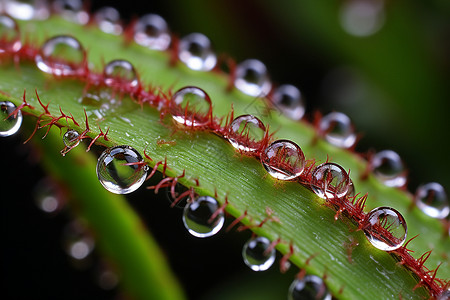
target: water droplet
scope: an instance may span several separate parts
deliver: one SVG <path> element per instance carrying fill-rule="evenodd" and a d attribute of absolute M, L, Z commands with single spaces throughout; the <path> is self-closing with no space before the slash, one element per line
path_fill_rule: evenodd
<path fill-rule="evenodd" d="M 428 215 L 434 218 L 443 219 L 447 217 L 450 212 L 449 201 L 446 193 L 442 185 L 438 183 L 432 182 L 419 186 L 416 191 L 415 198 L 415 202 L 418 208 Z"/>
<path fill-rule="evenodd" d="M 95 241 L 93 237 L 89 234 L 87 229 L 84 224 L 77 220 L 74 220 L 66 225 L 63 231 L 63 236 L 62 236 L 64 248 L 66 252 L 69 256 L 71 258 L 71 262 L 74 267 L 78 269 L 85 269 L 91 266 L 92 262 L 92 253 L 95 247 Z"/>
<path fill-rule="evenodd" d="M 47 1 L 43 0 L 7 0 L 4 4 L 4 8 L 5 12 L 14 18 L 22 20 L 39 19 L 47 19 L 49 16 L 49 9 L 47 3 Z"/>
<path fill-rule="evenodd" d="M 111 34 L 118 35 L 122 33 L 123 29 L 121 23 L 120 14 L 116 8 L 110 7 L 102 7 L 95 13 L 94 18 L 95 22 L 103 32 Z"/>
<path fill-rule="evenodd" d="M 350 181 L 350 179 L 346 171 L 339 165 L 335 163 L 323 163 L 314 169 L 312 174 L 311 187 L 314 192 L 321 198 L 326 199 L 341 198 L 345 196 L 348 192 Z"/>
<path fill-rule="evenodd" d="M 122 83 L 128 83 L 132 87 L 136 87 L 138 84 L 138 80 L 136 72 L 134 67 L 128 60 L 122 60 L 114 60 L 108 63 L 104 68 L 105 85 L 112 86 L 118 85 Z"/>
<path fill-rule="evenodd" d="M 41 71 L 58 76 L 65 76 L 78 75 L 82 72 L 84 72 L 84 64 L 86 57 L 86 52 L 78 40 L 73 37 L 66 35 L 60 35 L 49 39 L 42 45 L 40 52 L 35 59 L 37 66 Z"/>
<path fill-rule="evenodd" d="M 387 186 L 392 187 L 403 187 L 406 183 L 406 174 L 405 170 L 404 165 L 399 155 L 395 152 L 391 150 L 385 150 L 377 153 L 372 157 L 371 163 L 374 175 L 380 181 Z"/>
<path fill-rule="evenodd" d="M 21 111 L 19 110 L 16 117 L 12 116 L 8 117 L 17 107 L 13 103 L 9 101 L 0 101 L 0 137 L 7 137 L 12 135 L 16 133 L 20 129 L 22 122 L 23 117 Z"/>
<path fill-rule="evenodd" d="M 77 131 L 70 129 L 68 130 L 67 130 L 63 137 L 63 141 L 66 147 L 71 148 L 77 147 L 80 142 L 80 140 L 79 138 L 80 134 Z"/>
<path fill-rule="evenodd" d="M 237 66 L 236 71 L 236 78 L 234 83 L 235 87 L 244 93 L 251 96 L 258 97 L 264 97 L 270 92 L 272 84 L 271 84 L 266 67 L 261 61 L 254 59 L 249 59 L 242 62 Z"/>
<path fill-rule="evenodd" d="M 148 48 L 162 51 L 167 49 L 171 42 L 171 38 L 168 27 L 166 22 L 163 18 L 158 15 L 154 14 L 148 14 L 141 17 L 136 24 L 134 30 L 134 40 L 139 44 Z"/>
<path fill-rule="evenodd" d="M 17 52 L 21 47 L 20 35 L 20 31 L 18 26 L 14 19 L 4 14 L 0 14 L 0 54 L 4 52 Z"/>
<path fill-rule="evenodd" d="M 270 251 L 266 251 L 269 249 L 271 243 L 267 238 L 263 237 L 257 237 L 251 239 L 245 243 L 243 247 L 242 254 L 245 264 L 249 267 L 254 271 L 264 271 L 270 268 L 275 260 L 275 250 L 273 247 Z"/>
<path fill-rule="evenodd" d="M 364 222 L 363 229 L 366 236 L 370 243 L 377 248 L 384 251 L 391 251 L 397 249 L 402 246 L 406 239 L 407 231 L 407 226 L 403 217 L 399 212 L 392 208 L 386 207 L 379 207 L 372 210 L 368 213 Z"/>
<path fill-rule="evenodd" d="M 186 36 L 180 40 L 179 51 L 178 55 L 180 60 L 187 65 L 190 69 L 202 71 L 208 71 L 214 68 L 217 62 L 217 58 L 215 54 L 212 49 L 210 41 L 205 35 L 198 33 L 193 33 Z"/>
<path fill-rule="evenodd" d="M 287 84 L 277 87 L 273 93 L 271 100 L 275 107 L 279 110 L 285 115 L 291 119 L 296 120 L 300 120 L 303 116 L 305 112 L 305 107 L 303 99 L 301 93 L 298 88 L 292 85 Z"/>
<path fill-rule="evenodd" d="M 38 208 L 44 212 L 50 214 L 54 214 L 60 211 L 63 207 L 65 202 L 61 192 L 58 187 L 56 183 L 49 178 L 44 178 L 37 183 L 33 191 L 34 200 Z"/>
<path fill-rule="evenodd" d="M 345 114 L 338 112 L 332 112 L 322 118 L 319 125 L 319 131 L 329 143 L 338 147 L 343 148 L 350 148 L 355 144 L 356 140 L 356 135 L 350 119 Z"/>
<path fill-rule="evenodd" d="M 302 278 L 298 278 L 293 281 L 289 288 L 288 295 L 288 300 L 330 300 L 332 299 L 331 295 L 322 279 L 320 277 L 313 275 L 307 275 Z"/>
<path fill-rule="evenodd" d="M 193 236 L 201 238 L 208 237 L 215 235 L 222 227 L 224 223 L 224 215 L 221 211 L 215 218 L 211 219 L 219 208 L 219 204 L 216 199 L 209 196 L 201 196 L 196 199 L 185 206 L 182 218 L 184 225 L 189 232 Z"/>
<path fill-rule="evenodd" d="M 363 37 L 372 35 L 378 31 L 383 26 L 385 18 L 383 0 L 351 0 L 343 3 L 340 12 L 340 22 L 342 27 L 348 34 L 359 37 Z"/>
<path fill-rule="evenodd" d="M 55 0 L 53 3 L 53 10 L 60 15 L 65 19 L 69 21 L 84 25 L 88 23 L 89 19 L 89 15 L 84 9 L 82 0 Z"/>
<path fill-rule="evenodd" d="M 138 189 L 146 179 L 148 167 L 141 164 L 143 161 L 142 156 L 133 148 L 129 146 L 115 146 L 104 151 L 101 155 L 98 160 L 96 171 L 100 182 L 108 191 L 118 194 L 128 194 Z"/>
<path fill-rule="evenodd" d="M 181 184 L 177 183 L 175 186 L 175 199 L 172 195 L 171 189 L 171 185 L 165 188 L 165 193 L 167 198 L 171 204 L 175 201 L 176 201 L 178 197 L 189 190 L 188 188 Z M 187 195 L 178 200 L 177 203 L 174 207 L 179 208 L 184 208 L 187 204 L 190 198 L 190 195 Z"/>
<path fill-rule="evenodd" d="M 209 95 L 203 90 L 194 86 L 187 86 L 177 91 L 172 97 L 171 107 L 170 112 L 174 120 L 178 123 L 187 126 L 197 127 L 206 125 L 210 121 L 210 117 L 212 110 L 212 104 Z"/>
<path fill-rule="evenodd" d="M 355 187 L 353 182 L 350 178 L 349 180 L 349 184 L 347 193 L 347 197 L 355 197 L 356 193 L 355 191 Z"/>
<path fill-rule="evenodd" d="M 281 180 L 293 180 L 297 178 L 302 174 L 305 164 L 305 158 L 303 152 L 299 146 L 293 142 L 288 140 L 277 140 L 267 147 L 261 155 L 261 162 L 270 175 Z"/>
<path fill-rule="evenodd" d="M 266 128 L 262 122 L 256 117 L 252 115 L 242 115 L 235 118 L 230 125 L 228 133 L 227 132 L 226 137 L 233 147 L 241 151 L 248 152 L 256 152 L 262 147 L 261 143 L 263 139 L 265 134 Z"/>

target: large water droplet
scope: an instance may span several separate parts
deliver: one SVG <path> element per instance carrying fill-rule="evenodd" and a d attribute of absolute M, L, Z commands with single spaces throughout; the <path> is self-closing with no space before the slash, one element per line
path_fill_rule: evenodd
<path fill-rule="evenodd" d="M 20 35 L 20 31 L 18 26 L 14 19 L 4 14 L 0 14 L 0 54 L 4 52 L 17 52 L 21 47 Z"/>
<path fill-rule="evenodd" d="M 162 51 L 167 49 L 171 42 L 171 38 L 168 27 L 166 22 L 163 18 L 158 15 L 152 14 L 148 14 L 141 17 L 136 24 L 134 30 L 134 40 L 139 44 L 148 48 Z"/>
<path fill-rule="evenodd" d="M 83 64 L 86 58 L 86 52 L 78 40 L 73 37 L 66 35 L 60 35 L 49 39 L 42 45 L 40 52 L 35 59 L 37 66 L 41 71 L 58 76 L 65 76 L 78 75 L 84 71 Z"/>
<path fill-rule="evenodd" d="M 22 20 L 39 19 L 47 19 L 50 13 L 48 5 L 46 0 L 8 0 L 3 3 L 5 12 L 14 18 Z"/>
<path fill-rule="evenodd" d="M 326 199 L 341 198 L 345 196 L 348 192 L 350 181 L 348 174 L 341 166 L 335 163 L 323 163 L 314 169 L 312 174 L 311 187 L 314 192 L 321 198 Z"/>
<path fill-rule="evenodd" d="M 263 152 L 261 156 L 261 162 L 270 175 L 281 180 L 293 180 L 297 178 L 302 174 L 305 164 L 305 158 L 303 152 L 299 146 L 293 142 L 288 140 L 277 140 L 267 147 Z"/>
<path fill-rule="evenodd" d="M 394 187 L 403 187 L 406 183 L 406 174 L 405 170 L 404 165 L 399 155 L 395 152 L 391 150 L 385 150 L 377 153 L 372 157 L 371 163 L 374 175 L 379 180 L 387 186 Z"/>
<path fill-rule="evenodd" d="M 275 249 L 273 248 L 268 251 L 271 243 L 267 238 L 263 237 L 257 237 L 251 239 L 245 243 L 243 247 L 242 254 L 245 264 L 249 267 L 254 271 L 265 271 L 271 267 L 275 260 Z"/>
<path fill-rule="evenodd" d="M 360 37 L 370 36 L 378 31 L 383 26 L 385 17 L 383 0 L 351 0 L 343 3 L 340 12 L 340 22 L 343 29 L 349 34 Z"/>
<path fill-rule="evenodd" d="M 442 185 L 438 183 L 433 182 L 422 185 L 417 188 L 415 196 L 415 200 L 416 206 L 426 214 L 434 218 L 443 219 L 447 217 L 450 212 L 449 201 L 446 193 Z"/>
<path fill-rule="evenodd" d="M 129 146 L 115 146 L 104 151 L 99 158 L 98 161 L 96 170 L 99 181 L 108 191 L 118 194 L 127 194 L 132 192 L 139 188 L 146 179 L 148 167 L 142 165 L 143 159 L 141 155 L 133 148 Z"/>
<path fill-rule="evenodd" d="M 356 135 L 350 119 L 345 114 L 338 112 L 332 112 L 322 118 L 319 125 L 319 131 L 329 143 L 338 147 L 345 148 L 350 148 L 355 144 L 356 140 Z"/>
<path fill-rule="evenodd" d="M 313 275 L 308 275 L 302 278 L 298 278 L 293 281 L 289 288 L 288 295 L 288 300 L 330 300 L 332 299 L 331 295 L 322 279 L 320 277 Z"/>
<path fill-rule="evenodd" d="M 82 0 L 54 0 L 52 6 L 54 11 L 60 15 L 67 20 L 75 23 L 82 24 L 87 24 L 89 20 L 89 15 L 84 9 Z"/>
<path fill-rule="evenodd" d="M 76 131 L 72 129 L 70 129 L 66 131 L 66 132 L 63 136 L 63 141 L 66 147 L 71 148 L 77 147 L 80 142 L 80 140 L 79 138 L 80 134 Z"/>
<path fill-rule="evenodd" d="M 177 91 L 172 97 L 171 107 L 170 112 L 174 120 L 178 123 L 187 126 L 197 127 L 206 125 L 210 121 L 212 106 L 211 100 L 208 94 L 203 90 L 194 86 L 187 86 Z"/>
<path fill-rule="evenodd" d="M 228 133 L 226 133 L 226 137 L 233 147 L 241 151 L 248 152 L 256 152 L 262 147 L 261 143 L 263 139 L 265 134 L 266 128 L 262 122 L 256 117 L 252 115 L 242 115 L 235 118 L 230 125 Z"/>
<path fill-rule="evenodd" d="M 274 106 L 286 116 L 294 120 L 300 120 L 303 116 L 305 112 L 305 107 L 303 99 L 300 90 L 292 85 L 286 84 L 278 87 L 274 91 L 271 99 Z"/>
<path fill-rule="evenodd" d="M 22 114 L 20 110 L 17 112 L 17 116 L 12 115 L 8 117 L 17 107 L 13 103 L 9 101 L 0 101 L 0 137 L 7 137 L 12 135 L 16 133 L 20 128 L 22 123 L 22 118 L 23 120 Z"/>
<path fill-rule="evenodd" d="M 272 84 L 269 78 L 267 70 L 265 66 L 261 61 L 254 59 L 249 59 L 242 62 L 237 66 L 236 71 L 236 78 L 234 83 L 235 87 L 244 93 L 251 96 L 258 97 L 264 97 L 270 92 Z"/>
<path fill-rule="evenodd" d="M 182 218 L 184 225 L 189 232 L 193 236 L 201 238 L 208 237 L 215 235 L 222 227 L 224 223 L 224 216 L 223 212 L 218 213 L 215 218 L 211 219 L 219 208 L 219 204 L 216 199 L 209 196 L 201 196 L 196 199 L 185 206 Z"/>
<path fill-rule="evenodd" d="M 94 16 L 95 22 L 102 31 L 106 33 L 117 35 L 121 34 L 123 30 L 120 18 L 120 14 L 116 8 L 110 7 L 103 7 L 96 12 Z"/>
<path fill-rule="evenodd" d="M 132 87 L 136 87 L 138 84 L 138 80 L 135 68 L 130 62 L 126 60 L 122 60 L 118 59 L 119 60 L 114 60 L 108 63 L 104 68 L 104 80 L 106 85 L 111 86 L 116 86 L 122 84 L 128 84 Z"/>
<path fill-rule="evenodd" d="M 190 69 L 202 71 L 208 71 L 214 68 L 217 62 L 217 58 L 215 54 L 212 49 L 210 41 L 205 35 L 198 33 L 193 33 L 186 36 L 180 40 L 179 51 L 178 55 L 180 60 L 187 65 Z"/>
<path fill-rule="evenodd" d="M 384 251 L 391 251 L 397 249 L 402 246 L 406 239 L 407 231 L 407 225 L 402 215 L 395 209 L 387 207 L 379 207 L 372 210 L 368 213 L 364 222 L 363 229 L 366 236 L 370 243 L 377 248 Z"/>

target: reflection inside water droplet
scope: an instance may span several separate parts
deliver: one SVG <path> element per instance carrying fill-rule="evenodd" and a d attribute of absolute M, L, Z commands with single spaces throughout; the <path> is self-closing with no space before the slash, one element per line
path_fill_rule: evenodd
<path fill-rule="evenodd" d="M 263 140 L 265 134 L 266 128 L 262 122 L 256 117 L 252 115 L 242 115 L 235 118 L 230 125 L 226 137 L 233 147 L 241 151 L 248 152 L 252 153 L 257 151 L 262 147 L 261 143 Z"/>
<path fill-rule="evenodd" d="M 203 238 L 212 236 L 216 234 L 222 227 L 224 223 L 224 216 L 223 212 L 218 213 L 213 219 L 211 219 L 219 208 L 219 204 L 217 200 L 209 196 L 201 196 L 196 199 L 185 206 L 182 218 L 184 225 L 190 234 L 196 237 Z"/>
<path fill-rule="evenodd" d="M 148 167 L 142 164 L 143 162 L 142 156 L 134 149 L 129 146 L 115 146 L 104 151 L 99 158 L 96 169 L 98 178 L 101 184 L 109 191 L 118 194 L 127 194 L 133 192 L 141 186 L 146 178 Z"/>
<path fill-rule="evenodd" d="M 299 146 L 293 142 L 288 140 L 277 140 L 267 147 L 263 152 L 261 156 L 261 162 L 270 175 L 281 180 L 293 180 L 297 178 L 302 174 L 305 164 L 305 158 L 303 152 Z"/>
<path fill-rule="evenodd" d="M 289 288 L 288 295 L 288 300 L 314 300 L 318 299 L 323 300 L 330 300 L 332 299 L 331 295 L 322 279 L 320 277 L 313 275 L 308 275 L 302 278 L 298 278 L 294 280 Z"/>
<path fill-rule="evenodd" d="M 242 254 L 245 264 L 249 267 L 254 271 L 264 271 L 270 268 L 274 262 L 276 253 L 274 248 L 269 250 L 270 242 L 267 238 L 263 237 L 257 237 L 251 239 L 245 243 L 243 247 Z"/>
<path fill-rule="evenodd" d="M 210 41 L 205 35 L 198 33 L 193 33 L 186 36 L 180 40 L 179 46 L 179 50 L 178 55 L 180 60 L 187 65 L 190 69 L 202 71 L 208 71 L 214 68 L 216 64 L 217 60 L 216 56 L 212 49 Z"/>
<path fill-rule="evenodd" d="M 21 112 L 19 109 L 15 118 L 14 115 L 8 116 L 14 112 L 17 107 L 12 102 L 8 101 L 0 101 L 0 137 L 7 137 L 12 135 L 16 133 L 20 129 L 22 122 L 23 117 Z"/>
<path fill-rule="evenodd" d="M 234 83 L 235 87 L 244 93 L 251 96 L 258 97 L 264 97 L 270 92 L 272 85 L 268 75 L 267 70 L 265 66 L 261 61 L 254 59 L 249 59 L 242 62 L 237 66 L 236 71 L 236 78 Z"/>
<path fill-rule="evenodd" d="M 449 201 L 446 193 L 442 185 L 438 183 L 433 182 L 431 183 L 425 184 L 418 187 L 415 196 L 415 200 L 416 206 L 426 214 L 434 218 L 443 219 L 447 217 L 450 212 Z"/>
<path fill-rule="evenodd" d="M 148 48 L 162 51 L 167 49 L 171 41 L 171 39 L 166 21 L 158 15 L 152 14 L 148 14 L 141 17 L 136 24 L 134 30 L 134 40 L 139 44 Z"/>

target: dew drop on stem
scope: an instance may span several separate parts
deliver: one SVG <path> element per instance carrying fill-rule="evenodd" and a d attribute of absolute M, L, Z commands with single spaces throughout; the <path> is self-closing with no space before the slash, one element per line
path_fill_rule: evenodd
<path fill-rule="evenodd" d="M 118 10 L 112 7 L 102 7 L 96 12 L 94 16 L 94 20 L 97 25 L 99 29 L 106 33 L 111 34 L 118 35 L 122 33 L 123 29 L 121 23 L 120 14 Z"/>
<path fill-rule="evenodd" d="M 46 0 L 8 0 L 3 3 L 4 7 L 4 11 L 9 15 L 16 19 L 25 20 L 37 19 L 42 20 L 48 18 L 50 14 L 49 7 Z"/>
<path fill-rule="evenodd" d="M 235 118 L 231 123 L 229 127 L 228 131 L 225 136 L 234 148 L 244 152 L 254 153 L 258 151 L 262 146 L 262 142 L 265 134 L 266 128 L 262 122 L 256 117 L 252 115 L 242 115 Z"/>
<path fill-rule="evenodd" d="M 335 146 L 342 148 L 350 148 L 355 144 L 356 140 L 356 135 L 350 119 L 347 115 L 339 112 L 332 112 L 323 117 L 320 121 L 319 128 L 319 133 L 324 137 L 326 141 Z"/>
<path fill-rule="evenodd" d="M 66 147 L 71 148 L 77 147 L 80 142 L 80 140 L 79 138 L 80 134 L 76 131 L 72 129 L 70 129 L 66 131 L 66 132 L 63 136 L 63 141 Z"/>
<path fill-rule="evenodd" d="M 261 154 L 261 161 L 264 167 L 272 177 L 282 180 L 294 180 L 300 176 L 304 170 L 305 162 L 304 154 L 300 147 L 292 141 L 286 140 L 277 140 L 267 147 Z"/>
<path fill-rule="evenodd" d="M 370 211 L 363 222 L 363 230 L 370 243 L 377 248 L 384 251 L 391 251 L 397 249 L 403 245 L 406 240 L 407 232 L 407 227 L 406 222 L 401 214 L 395 209 L 388 207 L 379 207 Z"/>
<path fill-rule="evenodd" d="M 312 173 L 311 186 L 312 190 L 321 198 L 326 199 L 341 198 L 347 195 L 350 183 L 350 179 L 347 172 L 339 165 L 335 163 L 323 163 L 314 169 Z"/>
<path fill-rule="evenodd" d="M 0 137 L 7 137 L 17 133 L 21 126 L 23 117 L 20 109 L 17 113 L 17 117 L 13 115 L 9 116 L 16 108 L 15 104 L 9 101 L 0 101 Z"/>
<path fill-rule="evenodd" d="M 391 150 L 385 150 L 377 153 L 372 157 L 370 163 L 375 177 L 385 185 L 391 187 L 403 187 L 406 183 L 406 174 L 404 165 L 399 155 L 395 152 Z"/>
<path fill-rule="evenodd" d="M 236 71 L 234 84 L 236 88 L 245 94 L 255 97 L 264 97 L 270 92 L 272 85 L 271 81 L 270 81 L 266 67 L 261 61 L 254 59 L 249 59 L 242 62 L 236 67 Z"/>
<path fill-rule="evenodd" d="M 434 218 L 443 219 L 447 217 L 450 213 L 449 200 L 443 186 L 436 182 L 432 182 L 420 186 L 417 188 L 414 199 L 416 206 L 423 212 L 427 215 Z"/>
<path fill-rule="evenodd" d="M 286 84 L 280 86 L 276 88 L 271 97 L 272 104 L 281 112 L 286 116 L 291 119 L 296 120 L 300 120 L 304 116 L 305 110 L 305 106 L 302 95 L 299 89 L 292 85 Z"/>
<path fill-rule="evenodd" d="M 116 87 L 122 84 L 127 84 L 131 87 L 136 87 L 138 84 L 138 79 L 136 71 L 133 65 L 129 61 L 125 60 L 117 59 L 119 60 L 114 60 L 110 62 L 105 66 L 103 71 L 104 75 L 104 81 L 107 86 Z"/>
<path fill-rule="evenodd" d="M 54 0 L 52 6 L 53 10 L 65 19 L 72 22 L 83 25 L 87 24 L 89 21 L 89 15 L 87 11 L 85 11 L 83 5 L 84 5 L 82 0 Z"/>
<path fill-rule="evenodd" d="M 96 170 L 99 181 L 108 191 L 118 194 L 128 194 L 138 189 L 142 185 L 146 178 L 148 169 L 148 166 L 144 165 L 142 156 L 133 147 L 121 145 L 123 146 L 116 146 L 105 150 L 99 157 Z"/>
<path fill-rule="evenodd" d="M 193 33 L 184 37 L 180 40 L 178 56 L 181 61 L 192 70 L 204 71 L 208 71 L 212 70 L 215 66 L 217 62 L 217 58 L 214 52 L 213 52 L 210 40 L 204 35 L 200 33 Z"/>
<path fill-rule="evenodd" d="M 198 127 L 207 125 L 210 121 L 212 110 L 212 104 L 209 95 L 203 90 L 194 86 L 188 86 L 178 90 L 172 97 L 172 100 L 170 106 L 170 112 L 174 120 L 179 124 L 192 127 Z"/>
<path fill-rule="evenodd" d="M 244 262 L 248 267 L 254 271 L 264 271 L 270 268 L 273 264 L 275 260 L 276 252 L 274 248 L 269 250 L 271 242 L 267 238 L 263 237 L 256 237 L 252 238 L 245 243 L 243 247 L 242 254 Z"/>
<path fill-rule="evenodd" d="M 222 227 L 224 223 L 224 216 L 223 212 L 214 215 L 219 208 L 219 204 L 217 200 L 209 196 L 201 196 L 192 201 L 187 204 L 184 209 L 182 219 L 185 227 L 191 235 L 201 238 L 209 237 L 215 235 Z"/>
<path fill-rule="evenodd" d="M 155 50 L 164 51 L 169 47 L 171 41 L 171 37 L 169 31 L 168 26 L 166 22 L 163 18 L 158 15 L 154 14 L 148 14 L 143 16 L 139 19 L 135 25 L 134 30 L 134 39 L 136 43 L 145 47 Z"/>
<path fill-rule="evenodd" d="M 289 288 L 288 293 L 288 300 L 331 300 L 332 297 L 325 284 L 321 278 L 317 276 L 313 275 L 307 275 L 302 278 L 298 278 L 293 281 Z"/>
<path fill-rule="evenodd" d="M 17 24 L 14 19 L 7 15 L 0 13 L 0 55 L 5 52 L 13 53 L 19 51 L 21 47 L 20 34 L 20 30 Z"/>

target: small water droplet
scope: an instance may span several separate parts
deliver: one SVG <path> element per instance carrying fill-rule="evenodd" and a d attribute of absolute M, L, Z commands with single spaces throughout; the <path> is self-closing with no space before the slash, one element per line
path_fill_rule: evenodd
<path fill-rule="evenodd" d="M 254 271 L 264 271 L 270 268 L 275 260 L 275 250 L 273 247 L 270 251 L 266 251 L 269 249 L 271 243 L 267 238 L 263 237 L 257 237 L 251 239 L 245 243 L 243 247 L 242 254 L 245 264 L 249 267 Z"/>
<path fill-rule="evenodd" d="M 95 22 L 102 31 L 106 33 L 117 35 L 121 34 L 123 30 L 120 18 L 120 14 L 116 8 L 110 7 L 102 7 L 95 13 L 94 18 Z"/>
<path fill-rule="evenodd" d="M 0 14 L 0 54 L 4 52 L 16 52 L 20 50 L 21 46 L 20 35 L 20 31 L 18 26 L 14 19 L 9 16 L 4 14 Z"/>
<path fill-rule="evenodd" d="M 216 234 L 222 227 L 224 223 L 224 215 L 221 211 L 215 218 L 211 219 L 216 211 L 219 209 L 219 204 L 217 200 L 209 196 L 201 196 L 186 205 L 184 209 L 182 218 L 184 225 L 189 232 L 191 234 L 196 237 L 203 238 L 212 236 Z"/>
<path fill-rule="evenodd" d="M 350 181 L 348 174 L 341 166 L 335 163 L 323 163 L 314 169 L 312 174 L 311 187 L 314 192 L 321 198 L 326 199 L 341 198 L 345 196 L 348 192 Z"/>
<path fill-rule="evenodd" d="M 285 115 L 291 119 L 296 120 L 300 120 L 303 116 L 305 112 L 305 105 L 300 90 L 292 85 L 287 84 L 277 87 L 273 93 L 271 100 L 275 107 L 279 110 Z"/>
<path fill-rule="evenodd" d="M 252 115 L 242 115 L 235 118 L 230 125 L 228 133 L 227 132 L 226 137 L 233 147 L 241 151 L 248 152 L 254 152 L 258 151 L 262 147 L 261 143 L 263 139 L 265 134 L 266 128 L 262 122 L 256 117 Z"/>
<path fill-rule="evenodd" d="M 197 127 L 206 125 L 210 121 L 210 117 L 212 110 L 212 104 L 209 95 L 203 90 L 194 86 L 188 86 L 178 90 L 172 97 L 170 112 L 174 120 L 178 123 L 187 126 Z"/>
<path fill-rule="evenodd" d="M 4 4 L 4 10 L 6 13 L 14 18 L 22 20 L 41 19 L 47 19 L 50 13 L 48 5 L 46 0 L 7 0 Z"/>
<path fill-rule="evenodd" d="M 73 37 L 66 35 L 60 35 L 49 39 L 42 45 L 40 52 L 35 59 L 37 66 L 43 72 L 59 76 L 67 76 L 76 75 L 84 71 L 83 67 L 86 57 L 86 52 L 78 40 Z"/>
<path fill-rule="evenodd" d="M 322 118 L 319 125 L 319 131 L 329 143 L 338 147 L 343 148 L 350 148 L 355 144 L 356 140 L 356 135 L 353 128 L 350 118 L 344 114 L 339 112 L 332 112 Z"/>
<path fill-rule="evenodd" d="M 148 14 L 141 17 L 136 24 L 134 30 L 134 40 L 139 44 L 154 50 L 158 50 L 162 51 L 167 49 L 171 42 L 171 38 L 168 27 L 166 22 L 163 18 L 158 15 L 154 14 Z"/>
<path fill-rule="evenodd" d="M 108 63 L 104 68 L 104 75 L 105 79 L 104 80 L 106 85 L 110 86 L 114 86 L 123 83 L 128 83 L 132 87 L 136 87 L 138 84 L 138 80 L 136 71 L 134 67 L 130 62 L 126 60 L 122 60 L 118 59 L 119 60 L 114 60 Z"/>
<path fill-rule="evenodd" d="M 190 69 L 202 71 L 207 71 L 212 70 L 215 66 L 217 62 L 217 58 L 215 54 L 212 49 L 210 41 L 205 35 L 198 33 L 193 33 L 186 36 L 180 40 L 179 49 L 178 55 L 180 60 L 187 65 Z"/>
<path fill-rule="evenodd" d="M 44 178 L 37 183 L 33 191 L 34 200 L 38 208 L 44 212 L 50 214 L 55 214 L 60 211 L 63 207 L 65 202 L 63 198 L 62 194 L 58 188 L 57 184 L 49 178 Z"/>
<path fill-rule="evenodd" d="M 368 213 L 364 222 L 363 229 L 366 236 L 370 243 L 377 248 L 384 251 L 391 251 L 397 249 L 402 246 L 406 239 L 407 231 L 407 225 L 402 215 L 395 209 L 387 207 L 379 207 L 372 210 Z"/>
<path fill-rule="evenodd" d="M 261 61 L 254 59 L 249 59 L 242 62 L 237 66 L 236 71 L 236 78 L 234 83 L 235 87 L 244 93 L 251 96 L 258 97 L 264 97 L 270 92 L 272 85 L 270 80 L 268 74 L 266 67 Z"/>
<path fill-rule="evenodd" d="M 277 140 L 267 147 L 261 155 L 261 162 L 270 175 L 281 180 L 293 180 L 299 177 L 303 172 L 305 164 L 305 158 L 303 152 L 299 146 L 293 142 L 288 140 Z"/>
<path fill-rule="evenodd" d="M 406 183 L 406 174 L 405 170 L 404 165 L 399 155 L 395 152 L 391 150 L 385 150 L 377 153 L 372 157 L 371 163 L 374 175 L 380 181 L 387 186 L 392 187 L 403 187 Z"/>
<path fill-rule="evenodd" d="M 89 15 L 84 9 L 82 0 L 54 0 L 52 6 L 54 11 L 60 15 L 65 19 L 72 22 L 84 25 L 88 23 L 89 19 Z"/>
<path fill-rule="evenodd" d="M 128 194 L 138 189 L 142 185 L 146 178 L 147 174 L 148 166 L 142 165 L 143 159 L 141 155 L 133 148 L 129 146 L 116 146 L 106 149 L 99 157 L 96 170 L 99 181 L 108 191 L 118 194 Z"/>
<path fill-rule="evenodd" d="M 307 275 L 302 278 L 298 278 L 293 281 L 289 288 L 288 295 L 288 300 L 330 300 L 332 299 L 331 295 L 322 279 L 320 277 L 313 275 Z"/>
<path fill-rule="evenodd" d="M 19 110 L 16 117 L 12 116 L 8 117 L 17 107 L 12 102 L 8 101 L 0 101 L 0 137 L 7 137 L 12 135 L 16 133 L 20 129 L 22 122 L 23 117 L 21 111 Z"/>
<path fill-rule="evenodd" d="M 165 188 L 165 193 L 167 198 L 171 204 L 175 201 L 176 201 L 178 197 L 189 190 L 188 188 L 181 184 L 177 183 L 175 186 L 175 199 L 172 195 L 171 189 L 171 185 Z M 187 204 L 190 198 L 190 195 L 187 195 L 178 200 L 177 203 L 174 207 L 179 208 L 184 208 Z"/>
<path fill-rule="evenodd" d="M 92 262 L 92 253 L 95 247 L 95 241 L 93 237 L 89 234 L 87 229 L 84 224 L 77 220 L 74 220 L 66 225 L 63 231 L 63 236 L 62 236 L 64 248 L 66 252 L 69 256 L 71 258 L 71 262 L 74 267 L 78 269 L 85 269 L 91 266 Z"/>
<path fill-rule="evenodd" d="M 77 131 L 70 129 L 68 130 L 67 130 L 63 137 L 63 141 L 66 147 L 71 148 L 77 147 L 80 142 L 79 138 L 80 134 Z"/>
<path fill-rule="evenodd" d="M 416 206 L 426 214 L 434 218 L 443 219 L 447 217 L 450 212 L 449 201 L 446 193 L 442 185 L 438 183 L 432 182 L 420 186 L 417 188 L 414 200 L 415 200 Z"/>
<path fill-rule="evenodd" d="M 359 37 L 366 37 L 375 34 L 383 26 L 385 18 L 383 0 L 352 0 L 344 2 L 341 8 L 339 18 L 340 16 L 340 22 L 342 27 L 348 34 Z"/>

